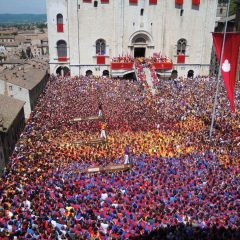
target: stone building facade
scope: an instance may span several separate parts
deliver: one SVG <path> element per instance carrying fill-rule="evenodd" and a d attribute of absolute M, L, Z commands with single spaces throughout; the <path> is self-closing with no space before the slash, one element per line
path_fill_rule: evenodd
<path fill-rule="evenodd" d="M 207 75 L 209 71 L 212 43 L 212 38 L 211 34 L 214 30 L 218 0 L 102 0 L 47 0 L 48 33 L 49 37 L 50 73 L 56 73 L 61 69 L 70 70 L 71 76 L 80 75 L 85 75 L 86 71 L 90 70 L 96 75 L 102 75 L 104 70 L 110 70 L 110 63 L 112 58 L 121 55 L 141 56 L 150 57 L 154 54 L 159 53 L 172 59 L 175 68 L 178 72 L 180 76 L 187 76 L 188 70 L 193 70 L 196 75 Z M 184 61 L 178 61 L 178 54 L 184 55 Z M 99 65 L 98 58 L 99 55 L 104 57 Z"/>
<path fill-rule="evenodd" d="M 10 97 L 6 96 L 0 94 L 0 149 L 0 177 L 4 168 L 8 162 L 9 157 L 12 153 L 14 149 L 15 145 L 19 138 L 24 128 L 25 124 L 24 109 L 23 110 L 24 102 Z"/>

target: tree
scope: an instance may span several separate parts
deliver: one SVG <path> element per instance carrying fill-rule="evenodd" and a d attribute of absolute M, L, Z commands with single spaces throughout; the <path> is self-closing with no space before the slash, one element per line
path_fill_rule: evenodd
<path fill-rule="evenodd" d="M 236 0 L 230 0 L 230 5 L 229 14 L 230 16 L 235 14 L 235 10 L 236 6 L 234 1 Z"/>

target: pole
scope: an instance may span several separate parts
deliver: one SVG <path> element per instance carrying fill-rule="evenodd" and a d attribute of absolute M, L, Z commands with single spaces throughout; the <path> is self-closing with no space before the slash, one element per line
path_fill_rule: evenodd
<path fill-rule="evenodd" d="M 213 110 L 212 114 L 211 125 L 209 134 L 210 140 L 212 136 L 213 127 L 215 119 L 216 112 L 216 108 L 218 97 L 219 89 L 221 74 L 222 65 L 223 55 L 225 44 L 227 28 L 229 14 L 230 0 L 228 0 L 227 10 L 226 17 L 225 25 L 224 30 L 223 42 L 221 52 L 219 67 L 217 79 L 217 84 L 215 96 Z"/>

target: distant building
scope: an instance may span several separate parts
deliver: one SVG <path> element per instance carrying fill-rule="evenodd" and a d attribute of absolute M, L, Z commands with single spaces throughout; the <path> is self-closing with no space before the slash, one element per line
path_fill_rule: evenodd
<path fill-rule="evenodd" d="M 19 60 L 13 61 L 11 62 L 7 61 L 3 64 L 4 70 L 0 72 L 0 93 L 25 102 L 24 109 L 25 113 L 25 117 L 28 118 L 36 103 L 39 96 L 42 92 L 47 82 L 48 78 L 48 62 L 39 62 L 32 60 L 25 61 Z M 22 61 L 22 63 L 19 62 Z"/>
<path fill-rule="evenodd" d="M 216 21 L 217 21 L 221 18 L 225 17 L 227 12 L 227 1 L 225 0 L 219 0 L 218 3 L 216 17 L 217 17 Z"/>
<path fill-rule="evenodd" d="M 19 138 L 22 131 L 23 131 L 25 125 L 24 108 L 23 110 L 24 102 L 7 96 L 1 95 L 0 96 L 0 176 L 5 166 L 8 162 L 9 157 L 12 153 L 14 149 L 15 145 Z"/>
<path fill-rule="evenodd" d="M 8 36 L 0 36 L 0 44 L 3 43 L 11 43 L 15 42 L 15 36 L 10 36 L 6 35 Z"/>
<path fill-rule="evenodd" d="M 4 29 L 0 30 L 0 36 L 6 36 L 17 35 L 18 30 L 16 29 L 18 28 L 11 28 L 9 29 Z"/>
<path fill-rule="evenodd" d="M 133 57 L 151 57 L 155 54 L 160 54 L 173 59 L 174 67 L 178 72 L 180 76 L 187 76 L 189 71 L 193 71 L 195 75 L 208 75 L 209 72 L 212 44 L 211 32 L 213 32 L 215 23 L 217 6 L 217 0 L 144 0 L 78 0 L 74 1 L 58 0 L 46 0 L 47 6 L 50 63 L 50 72 L 55 74 L 62 68 L 68 69 L 73 76 L 78 75 L 85 75 L 87 71 L 91 71 L 96 75 L 102 75 L 103 71 L 110 70 L 111 59 L 120 55 L 130 55 Z"/>

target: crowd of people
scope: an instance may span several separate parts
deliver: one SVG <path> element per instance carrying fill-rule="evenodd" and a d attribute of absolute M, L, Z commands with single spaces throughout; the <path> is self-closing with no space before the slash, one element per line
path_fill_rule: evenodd
<path fill-rule="evenodd" d="M 240 149 L 240 115 L 231 113 L 224 89 L 221 85 L 219 101 L 213 135 L 211 141 L 208 135 L 212 106 L 212 101 L 216 82 L 209 79 L 194 81 L 185 80 L 160 82 L 157 93 L 154 97 L 146 88 L 143 90 L 139 83 L 91 76 L 71 78 L 51 77 L 45 91 L 42 95 L 23 132 L 3 176 L 0 180 L 0 239 L 7 239 L 145 239 L 239 239 L 239 225 L 240 167 L 239 163 Z M 86 168 L 113 164 L 123 164 L 126 160 L 126 155 L 130 158 L 133 166 L 131 171 L 122 172 L 89 174 L 84 172 Z M 98 116 L 100 110 L 106 124 L 106 143 L 94 145 L 76 144 L 84 140 L 92 140 L 100 137 L 99 120 L 80 121 L 75 123 L 74 118 L 81 117 Z M 240 109 L 240 100 L 236 99 L 236 108 Z"/>
<path fill-rule="evenodd" d="M 134 62 L 134 58 L 132 56 L 128 55 L 122 55 L 124 56 L 120 56 L 112 58 L 112 62 L 125 63 L 133 63 Z"/>

